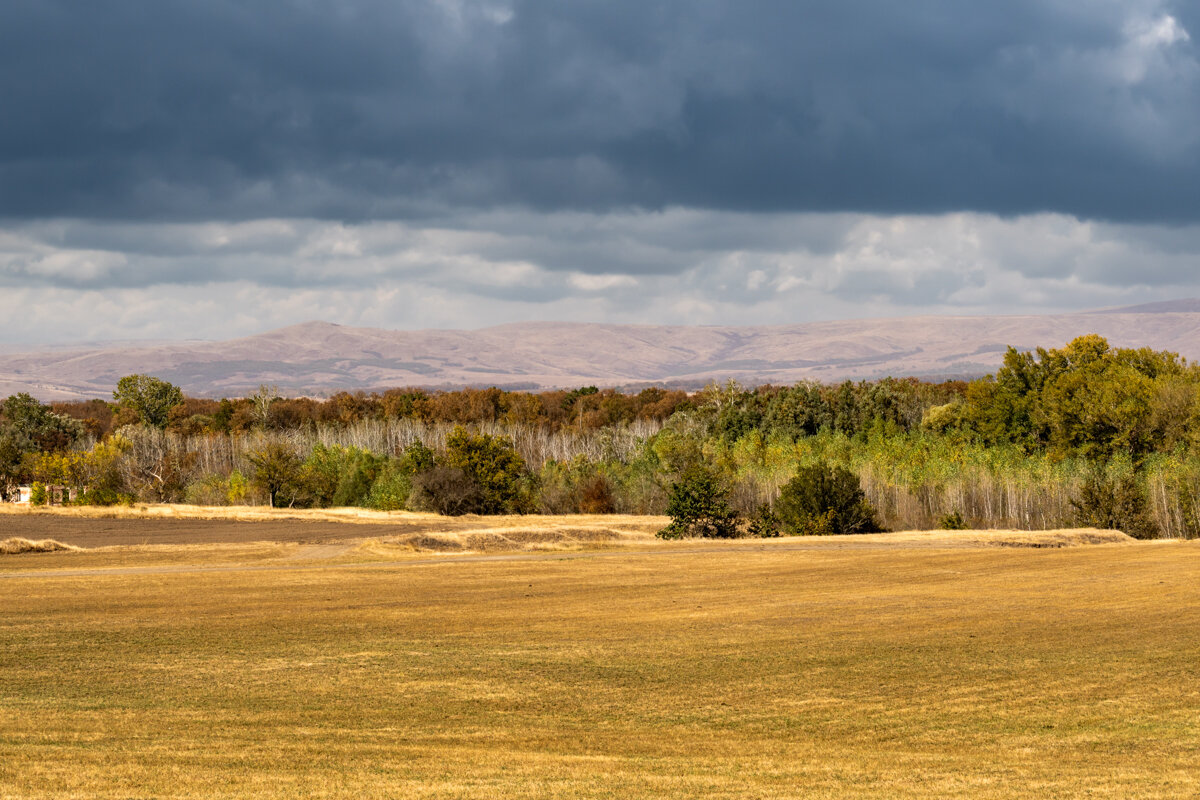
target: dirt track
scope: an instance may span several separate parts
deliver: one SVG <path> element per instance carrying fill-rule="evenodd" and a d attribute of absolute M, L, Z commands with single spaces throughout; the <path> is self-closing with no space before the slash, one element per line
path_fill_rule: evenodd
<path fill-rule="evenodd" d="M 413 524 L 363 526 L 343 523 L 294 520 L 251 522 L 220 520 L 122 519 L 84 518 L 45 515 L 15 516 L 0 516 L 0 538 L 17 537 L 32 539 L 53 539 L 64 543 L 88 548 L 118 545 L 239 543 L 260 541 L 281 542 L 318 543 L 413 533 Z"/>

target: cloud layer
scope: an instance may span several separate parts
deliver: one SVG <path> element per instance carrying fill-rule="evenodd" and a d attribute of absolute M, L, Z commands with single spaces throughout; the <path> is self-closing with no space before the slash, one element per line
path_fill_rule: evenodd
<path fill-rule="evenodd" d="M 555 0 L 231 0 L 75 3 L 58 0 L 16 0 L 7 5 L 0 33 L 0 215 L 182 220 L 305 217 L 328 219 L 413 219 L 434 209 L 520 207 L 548 210 L 692 207 L 721 210 L 928 213 L 969 210 L 1005 214 L 1052 212 L 1115 220 L 1195 220 L 1200 214 L 1200 53 L 1190 32 L 1200 13 L 1184 0 L 1017 0 L 966 4 L 953 0 L 734 3 L 730 0 L 610 0 L 569 4 Z"/>
<path fill-rule="evenodd" d="M 259 220 L 237 223 L 135 223 L 44 221 L 21 223 L 0 234 L 0 330 L 7 340 L 67 340 L 179 335 L 218 339 L 316 318 L 379 327 L 476 327 L 516 320 L 553 319 L 690 324 L 767 324 L 819 319 L 928 313 L 1008 313 L 1113 306 L 1194 293 L 1194 266 L 1200 259 L 1200 227 L 1096 223 L 1050 214 L 1013 218 L 964 213 L 933 216 L 887 216 L 852 214 L 757 214 L 674 209 L 659 213 L 501 212 L 455 216 L 435 226 L 393 221 L 353 224 L 313 220 Z"/>
<path fill-rule="evenodd" d="M 789 322 L 847 316 L 1077 309 L 1194 295 L 1200 232 L 1200 5 L 1179 0 L 1012 0 L 1002 3 L 776 0 L 286 0 L 8 1 L 0 36 L 0 336 L 9 342 L 247 334 L 312 318 L 389 327 L 470 327 L 529 318 L 708 324 Z"/>

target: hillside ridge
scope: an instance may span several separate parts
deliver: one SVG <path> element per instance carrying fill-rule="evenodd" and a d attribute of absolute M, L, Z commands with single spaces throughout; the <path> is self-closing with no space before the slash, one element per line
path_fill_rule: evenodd
<path fill-rule="evenodd" d="M 0 353 L 0 397 L 22 391 L 44 400 L 108 397 L 119 377 L 139 371 L 171 380 L 193 396 L 241 396 L 267 383 L 290 395 L 325 395 L 336 391 L 411 386 L 438 388 L 493 385 L 530 390 L 588 385 L 627 387 L 655 384 L 697 387 L 714 380 L 735 379 L 747 385 L 912 376 L 925 378 L 972 377 L 996 370 L 1007 348 L 1056 347 L 1083 333 L 1101 333 L 1115 346 L 1174 350 L 1190 360 L 1200 360 L 1200 300 L 1184 300 L 1097 311 L 1055 315 L 925 316 L 831 321 L 762 326 L 698 326 L 552 322 L 509 323 L 475 330 L 393 330 L 349 326 L 316 320 L 225 341 L 200 341 L 45 348 L 37 351 Z"/>

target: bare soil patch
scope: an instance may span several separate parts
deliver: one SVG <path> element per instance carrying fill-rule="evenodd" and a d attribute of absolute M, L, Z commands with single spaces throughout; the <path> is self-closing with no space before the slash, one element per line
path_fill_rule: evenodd
<path fill-rule="evenodd" d="M 647 541 L 668 521 L 662 517 L 622 515 L 447 517 L 432 514 L 368 512 L 355 509 L 313 510 L 230 509 L 180 506 L 140 506 L 109 509 L 81 508 L 0 511 L 0 535 L 37 539 L 51 538 L 83 548 L 176 544 L 237 544 L 255 542 L 296 543 L 308 545 L 374 539 L 431 551 L 522 549 L 539 546 L 636 540 Z"/>

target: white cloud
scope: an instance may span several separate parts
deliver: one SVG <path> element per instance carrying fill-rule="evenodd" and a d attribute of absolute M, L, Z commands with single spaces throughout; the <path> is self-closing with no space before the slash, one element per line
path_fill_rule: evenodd
<path fill-rule="evenodd" d="M 58 221 L 0 228 L 0 337 L 9 342 L 149 338 L 223 338 L 313 319 L 390 328 L 473 327 L 529 319 L 694 324 L 771 324 L 830 318 L 925 313 L 997 313 L 1088 308 L 1199 294 L 1193 274 L 1200 252 L 1200 226 L 1116 225 L 1051 214 L 1013 218 L 963 213 L 927 216 L 790 214 L 750 215 L 670 209 L 660 213 L 538 215 L 513 211 L 431 222 L 427 227 L 386 221 L 359 225 L 308 220 L 160 226 Z"/>

